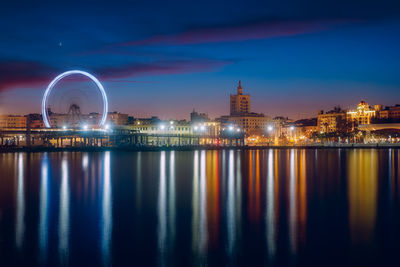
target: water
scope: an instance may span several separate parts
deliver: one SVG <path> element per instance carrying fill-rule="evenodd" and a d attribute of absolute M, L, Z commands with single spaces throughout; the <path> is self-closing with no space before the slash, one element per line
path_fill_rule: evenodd
<path fill-rule="evenodd" d="M 0 257 L 1 265 L 135 265 L 289 265 L 343 265 L 358 264 L 377 265 L 397 263 L 400 246 L 400 212 L 399 149 L 356 149 L 352 150 L 296 149 L 272 149 L 268 150 L 244 150 L 168 152 L 30 153 L 0 154 Z"/>

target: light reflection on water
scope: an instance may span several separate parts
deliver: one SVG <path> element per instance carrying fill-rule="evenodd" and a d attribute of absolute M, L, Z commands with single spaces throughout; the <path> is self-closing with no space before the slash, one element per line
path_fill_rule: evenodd
<path fill-rule="evenodd" d="M 349 156 L 348 171 L 348 179 L 349 219 L 352 241 L 356 243 L 367 243 L 371 242 L 373 238 L 373 234 L 376 223 L 378 176 L 378 163 L 376 153 L 367 153 L 364 151 L 356 150 L 350 152 Z"/>
<path fill-rule="evenodd" d="M 39 247 L 40 253 L 39 257 L 40 259 L 40 263 L 44 263 L 47 259 L 48 241 L 48 224 L 49 216 L 48 212 L 49 200 L 49 191 L 48 193 L 49 185 L 48 187 L 49 179 L 49 162 L 47 153 L 44 153 L 42 160 L 41 170 L 40 189 L 40 215 L 38 232 L 39 240 Z"/>
<path fill-rule="evenodd" d="M 24 219 L 25 215 L 25 202 L 24 181 L 25 177 L 24 176 L 24 156 L 26 155 L 20 154 L 18 156 L 18 169 L 17 192 L 17 204 L 16 221 L 15 242 L 18 249 L 22 248 L 25 230 L 25 223 Z"/>
<path fill-rule="evenodd" d="M 68 264 L 69 248 L 69 237 L 70 217 L 69 219 L 70 211 L 70 205 L 69 178 L 67 152 L 62 156 L 61 169 L 61 180 L 60 197 L 59 204 L 60 202 L 59 211 L 59 218 L 58 222 L 59 226 L 58 233 L 60 262 L 64 265 Z"/>
<path fill-rule="evenodd" d="M 108 265 L 127 262 L 134 254 L 136 262 L 162 265 L 213 264 L 305 264 L 320 257 L 330 257 L 333 262 L 343 256 L 347 262 L 369 261 L 380 256 L 390 259 L 392 250 L 397 251 L 400 247 L 396 240 L 400 232 L 395 226 L 400 223 L 399 182 L 399 150 L 327 150 L 271 149 L 267 150 L 241 150 L 180 152 L 174 151 L 125 153 L 108 152 L 100 153 L 34 153 L 0 154 L 1 179 L 0 218 L 0 250 L 11 264 L 41 263 L 71 265 L 77 264 Z M 380 244 L 384 244 L 390 249 L 380 250 Z"/>
<path fill-rule="evenodd" d="M 102 245 L 103 263 L 109 266 L 110 262 L 110 251 L 111 247 L 110 244 L 112 236 L 112 202 L 111 204 L 112 196 L 111 171 L 110 152 L 105 152 L 104 157 L 103 185 L 102 190 L 103 190 L 102 201 L 102 237 L 101 241 Z"/>

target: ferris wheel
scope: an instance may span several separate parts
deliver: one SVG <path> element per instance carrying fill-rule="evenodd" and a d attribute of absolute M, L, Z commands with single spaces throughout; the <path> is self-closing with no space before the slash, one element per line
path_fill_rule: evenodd
<path fill-rule="evenodd" d="M 108 100 L 104 88 L 97 78 L 87 72 L 78 70 L 73 70 L 62 73 L 54 78 L 48 86 L 44 94 L 42 101 L 42 114 L 44 123 L 46 128 L 55 128 L 60 127 L 67 128 L 78 128 L 83 126 L 99 127 L 103 127 L 106 122 L 108 111 Z"/>

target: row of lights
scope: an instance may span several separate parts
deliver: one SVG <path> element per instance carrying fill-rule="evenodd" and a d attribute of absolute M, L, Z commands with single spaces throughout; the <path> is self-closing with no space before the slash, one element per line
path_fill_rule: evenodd
<path fill-rule="evenodd" d="M 239 132 L 242 130 L 240 128 L 236 128 L 236 130 L 234 126 L 230 125 L 229 127 L 228 125 L 228 129 L 227 127 L 228 131 L 232 132 L 237 131 L 235 132 Z M 225 129 L 226 128 L 223 128 L 223 132 Z"/>
<path fill-rule="evenodd" d="M 270 132 L 274 130 L 274 127 L 272 125 L 268 125 L 267 127 L 267 131 Z M 292 131 L 296 128 L 294 126 L 290 126 L 289 130 L 290 128 L 290 131 Z"/>
<path fill-rule="evenodd" d="M 171 129 L 172 131 L 175 127 L 174 126 L 174 121 L 170 121 L 170 125 L 171 126 L 167 127 L 163 124 L 162 124 L 159 126 L 160 130 Z M 206 126 L 204 125 L 197 125 L 193 127 L 194 131 L 204 131 L 206 130 Z"/>
<path fill-rule="evenodd" d="M 83 124 L 85 125 L 82 125 L 82 129 L 85 131 L 86 131 L 90 128 L 89 127 L 87 124 Z M 107 123 L 104 127 L 104 131 L 105 129 L 106 131 L 110 129 L 110 125 L 108 124 Z M 65 124 L 62 128 L 63 130 L 67 130 L 68 128 Z M 92 130 L 94 130 L 93 128 Z"/>
<path fill-rule="evenodd" d="M 174 125 L 173 127 L 174 121 L 170 121 L 169 125 L 170 124 L 171 125 L 167 128 L 171 129 L 174 129 Z M 158 127 L 162 130 L 166 129 L 166 126 L 163 124 L 162 124 Z"/>

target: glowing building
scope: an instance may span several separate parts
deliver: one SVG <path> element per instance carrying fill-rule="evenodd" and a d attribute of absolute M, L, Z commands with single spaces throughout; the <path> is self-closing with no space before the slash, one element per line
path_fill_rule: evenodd
<path fill-rule="evenodd" d="M 347 112 L 347 120 L 353 124 L 353 128 L 358 125 L 366 124 L 370 124 L 371 123 L 371 119 L 376 117 L 378 111 L 370 107 L 365 101 L 361 101 L 357 106 L 357 110 L 351 110 Z"/>
<path fill-rule="evenodd" d="M 333 133 L 338 131 L 341 127 L 340 127 L 346 120 L 346 112 L 344 111 L 339 107 L 335 107 L 334 109 L 325 113 L 321 110 L 318 114 L 317 121 L 317 131 L 320 133 Z"/>

